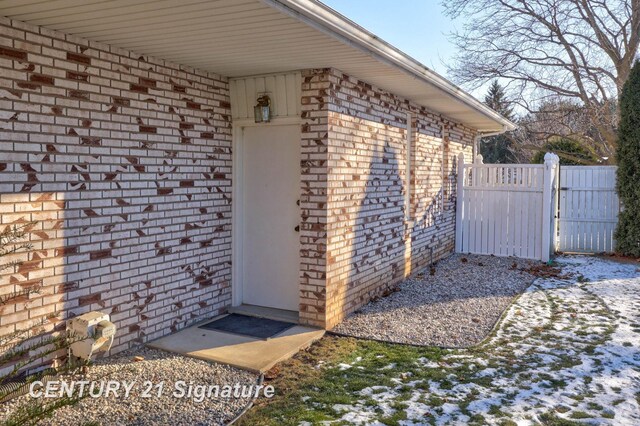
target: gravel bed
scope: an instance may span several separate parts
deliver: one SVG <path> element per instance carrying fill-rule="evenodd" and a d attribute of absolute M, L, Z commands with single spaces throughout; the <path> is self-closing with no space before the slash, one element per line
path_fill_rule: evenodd
<path fill-rule="evenodd" d="M 119 381 L 136 382 L 128 398 L 124 398 L 123 389 L 118 399 L 112 395 L 108 397 L 84 398 L 75 405 L 63 407 L 55 411 L 53 416 L 38 423 L 40 425 L 58 425 L 62 426 L 83 425 L 220 425 L 225 424 L 238 414 L 248 403 L 251 398 L 206 398 L 199 403 L 190 398 L 177 398 L 173 396 L 175 382 L 182 381 L 196 385 L 234 385 L 238 382 L 242 385 L 256 385 L 258 375 L 228 366 L 204 361 L 145 347 L 138 347 L 120 353 L 110 357 L 97 360 L 85 375 L 64 375 L 55 378 L 68 382 L 72 380 Z M 34 400 L 26 395 L 0 405 L 0 424 L 4 424 L 8 414 Z M 145 389 L 144 381 L 150 381 L 155 384 L 163 381 L 164 385 L 161 398 L 156 396 L 157 388 L 153 389 L 149 398 L 142 398 L 142 393 Z M 133 362 L 135 356 L 145 357 L 143 361 Z M 50 398 L 47 403 L 53 402 Z"/>
<path fill-rule="evenodd" d="M 416 276 L 401 283 L 398 291 L 369 303 L 334 328 L 333 332 L 358 337 L 399 343 L 461 348 L 478 344 L 490 333 L 496 322 L 515 297 L 520 294 L 531 284 L 535 277 L 525 271 L 533 262 L 512 258 L 455 254 L 439 262 Z"/>

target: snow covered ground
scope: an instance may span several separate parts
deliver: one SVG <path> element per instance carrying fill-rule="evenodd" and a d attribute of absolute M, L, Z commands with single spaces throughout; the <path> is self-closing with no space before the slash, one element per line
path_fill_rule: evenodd
<path fill-rule="evenodd" d="M 525 293 L 507 310 L 497 330 L 487 341 L 475 348 L 448 351 L 437 363 L 427 359 L 416 359 L 414 368 L 399 370 L 392 361 L 385 369 L 394 371 L 393 385 L 366 387 L 353 392 L 353 403 L 332 405 L 335 421 L 356 424 L 380 424 L 380 420 L 395 416 L 398 424 L 481 424 L 526 425 L 552 422 L 558 418 L 589 424 L 640 425 L 640 271 L 637 264 L 615 262 L 595 257 L 565 256 L 556 259 L 562 270 L 558 277 L 537 279 Z M 358 369 L 359 358 L 350 363 L 324 367 L 342 369 L 345 374 Z M 314 402 L 311 398 L 304 403 L 313 406 Z M 433 375 L 425 374 L 431 368 Z"/>

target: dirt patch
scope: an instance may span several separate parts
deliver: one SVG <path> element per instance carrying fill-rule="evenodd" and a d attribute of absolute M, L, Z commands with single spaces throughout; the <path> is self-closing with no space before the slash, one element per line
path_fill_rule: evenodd
<path fill-rule="evenodd" d="M 523 271 L 538 278 L 543 278 L 547 279 L 551 278 L 562 279 L 568 279 L 572 276 L 567 273 L 563 273 L 561 268 L 557 266 L 548 265 L 548 264 L 541 263 L 539 264 L 533 264 L 523 269 Z M 517 264 L 514 263 L 512 266 L 514 269 L 517 268 Z"/>

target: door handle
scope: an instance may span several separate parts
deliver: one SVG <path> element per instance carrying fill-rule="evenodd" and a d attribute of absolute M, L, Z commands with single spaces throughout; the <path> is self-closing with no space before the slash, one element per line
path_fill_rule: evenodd
<path fill-rule="evenodd" d="M 297 206 L 300 206 L 300 200 L 297 200 L 296 203 Z"/>
<path fill-rule="evenodd" d="M 298 225 L 293 229 L 297 232 L 301 231 L 300 230 L 300 226 Z"/>

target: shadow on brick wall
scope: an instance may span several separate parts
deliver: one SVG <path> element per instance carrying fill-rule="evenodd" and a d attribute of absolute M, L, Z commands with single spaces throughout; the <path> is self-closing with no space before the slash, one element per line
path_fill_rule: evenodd
<path fill-rule="evenodd" d="M 330 291 L 330 306 L 337 316 L 333 322 L 338 322 L 347 314 L 352 312 L 371 299 L 384 293 L 389 284 L 402 278 L 405 270 L 405 240 L 404 217 L 405 213 L 404 184 L 400 168 L 400 156 L 387 137 L 376 134 L 376 139 L 366 172 L 358 178 L 357 182 L 363 182 L 349 192 L 349 201 L 352 206 L 356 206 L 355 213 L 348 221 L 348 225 L 345 229 L 349 246 L 347 258 L 340 261 L 342 268 L 346 267 L 347 271 L 340 274 L 334 282 Z"/>
<path fill-rule="evenodd" d="M 366 172 L 354 177 L 356 184 L 355 189 L 346 181 L 342 190 L 349 194 L 349 199 L 339 198 L 348 203 L 347 212 L 341 209 L 330 213 L 348 217 L 342 231 L 349 246 L 347 257 L 342 254 L 331 257 L 332 268 L 339 270 L 339 274 L 331 272 L 329 286 L 329 309 L 336 314 L 329 316 L 330 327 L 373 299 L 389 294 L 400 281 L 453 252 L 455 213 L 455 184 L 456 180 L 455 161 L 443 158 L 442 146 L 435 145 L 424 153 L 424 158 L 416 158 L 413 167 L 421 167 L 428 180 L 426 193 L 415 193 L 412 212 L 414 216 L 407 220 L 405 162 L 404 140 L 393 139 L 384 131 L 378 130 L 371 133 L 364 143 L 373 145 L 373 151 L 369 157 Z M 445 143 L 446 155 L 452 155 Z M 348 211 L 356 211 L 350 217 Z M 359 148 L 361 159 L 363 151 Z"/>
<path fill-rule="evenodd" d="M 0 193 L 0 203 L 2 210 L 0 217 L 0 232 L 16 227 L 25 231 L 24 237 L 14 242 L 31 244 L 31 249 L 2 257 L 3 264 L 13 261 L 20 262 L 16 265 L 5 268 L 0 274 L 0 335 L 8 339 L 13 335 L 17 339 L 23 339 L 31 336 L 36 339 L 46 336 L 52 336 L 65 329 L 64 316 L 70 304 L 66 295 L 70 289 L 69 283 L 65 281 L 67 262 L 66 239 L 64 226 L 65 216 L 65 206 L 64 193 L 50 192 L 32 192 L 32 173 L 27 169 L 27 182 L 23 184 L 16 184 L 16 193 Z M 0 370 L 6 371 L 18 363 L 31 359 L 32 363 L 24 365 L 23 369 L 34 369 L 50 365 L 53 359 L 62 360 L 66 357 L 66 350 L 59 350 L 39 359 L 35 354 L 51 350 L 46 347 L 40 347 L 37 352 L 25 353 L 21 359 L 13 359 L 5 365 L 0 366 Z M 15 245 L 11 244 L 3 247 L 10 252 Z"/>

